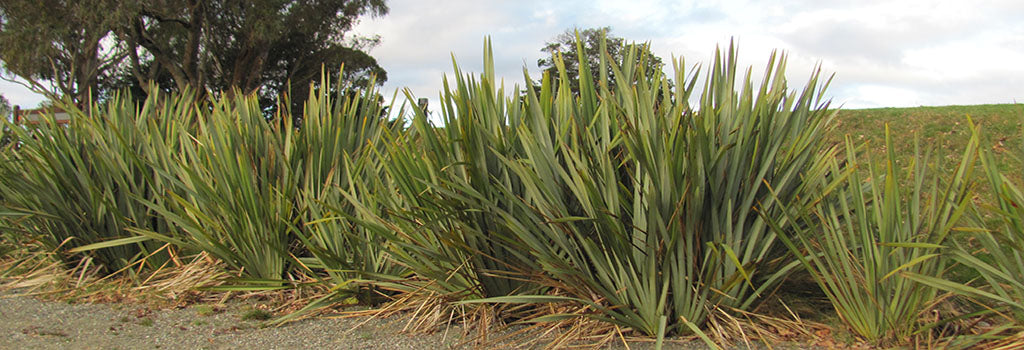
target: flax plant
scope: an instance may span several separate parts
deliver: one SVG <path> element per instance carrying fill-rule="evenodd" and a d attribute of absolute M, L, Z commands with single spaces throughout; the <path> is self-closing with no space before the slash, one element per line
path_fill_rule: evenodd
<path fill-rule="evenodd" d="M 459 299 L 502 296 L 518 293 L 534 286 L 524 280 L 529 272 L 536 271 L 525 251 L 521 249 L 496 212 L 516 210 L 521 186 L 518 177 L 502 163 L 502 157 L 517 158 L 520 150 L 516 133 L 522 108 L 518 88 L 508 92 L 495 79 L 490 45 L 488 41 L 485 45 L 485 72 L 478 78 L 463 74 L 456 63 L 454 82 L 445 78 L 439 111 L 443 126 L 434 126 L 423 108 L 415 108 L 409 134 L 395 139 L 388 149 L 387 175 L 398 195 L 389 201 L 391 219 L 370 215 L 365 222 L 386 238 L 393 257 L 427 282 L 414 288 L 426 288 L 442 294 L 455 295 Z"/>
<path fill-rule="evenodd" d="M 696 108 L 689 104 L 698 74 L 686 72 L 683 60 L 674 61 L 675 75 L 671 81 L 661 73 L 646 74 L 642 64 L 620 66 L 603 58 L 600 71 L 610 66 L 620 84 L 615 91 L 608 90 L 605 75 L 597 82 L 590 80 L 589 68 L 581 58 L 580 94 L 573 94 L 560 59 L 555 59 L 561 75 L 556 80 L 546 76 L 539 91 L 528 90 L 518 133 L 523 150 L 520 158 L 503 155 L 505 162 L 521 180 L 524 194 L 506 192 L 507 196 L 523 197 L 518 211 L 490 207 L 546 272 L 548 285 L 567 292 L 569 297 L 543 299 L 578 301 L 596 310 L 592 317 L 621 325 L 652 336 L 699 333 L 710 313 L 731 308 L 746 309 L 798 264 L 781 259 L 785 253 L 764 217 L 786 220 L 782 209 L 791 202 L 816 195 L 814 181 L 825 169 L 822 139 L 832 112 L 828 112 L 818 74 L 814 74 L 802 92 L 789 92 L 784 75 L 785 58 L 773 56 L 761 85 L 755 88 L 748 71 L 737 87 L 737 53 L 732 46 L 725 55 L 718 51 Z M 541 301 L 512 296 L 488 301 Z M 631 48 L 624 62 L 637 62 L 637 49 Z"/>
<path fill-rule="evenodd" d="M 254 285 L 267 284 L 273 289 L 284 276 L 290 257 L 289 248 L 296 225 L 295 200 L 299 188 L 298 177 L 289 160 L 294 132 L 290 116 L 277 116 L 275 120 L 267 121 L 255 97 L 236 93 L 236 99 L 224 98 L 213 103 L 209 111 L 202 115 L 193 134 L 181 134 L 190 141 L 183 144 L 178 164 L 163 174 L 166 180 L 173 183 L 178 191 L 167 193 L 164 199 L 171 205 L 162 205 L 153 201 L 143 201 L 151 208 L 159 212 L 182 232 L 180 236 L 172 236 L 151 230 L 135 230 L 138 234 L 198 251 L 205 251 L 252 280 Z"/>
<path fill-rule="evenodd" d="M 395 136 L 386 146 L 387 161 L 384 168 L 387 184 L 383 181 L 368 182 L 365 187 L 376 192 L 394 194 L 380 197 L 386 210 L 382 212 L 375 211 L 347 191 L 341 191 L 357 211 L 352 220 L 382 239 L 377 241 L 395 263 L 408 269 L 408 273 L 379 275 L 373 277 L 377 284 L 386 288 L 411 292 L 423 292 L 461 298 L 482 295 L 480 284 L 474 272 L 466 267 L 469 256 L 464 244 L 460 243 L 460 236 L 440 209 L 440 203 L 435 193 L 437 170 L 430 161 L 422 145 L 423 139 L 418 134 L 432 131 L 422 110 L 418 110 L 411 132 Z"/>
<path fill-rule="evenodd" d="M 173 229 L 159 214 L 136 199 L 141 197 L 157 203 L 170 186 L 158 175 L 171 162 L 170 158 L 180 141 L 178 132 L 189 127 L 190 120 L 195 117 L 194 100 L 189 93 L 176 96 L 151 95 L 139 106 L 128 96 L 116 96 L 104 105 L 94 104 L 83 110 L 69 104 L 63 106 L 74 121 L 67 126 L 56 125 L 50 119 L 39 125 L 5 125 L 11 132 L 17 147 L 4 152 L 0 161 L 5 175 L 0 184 L 0 197 L 4 197 L 4 205 L 13 211 L 31 215 L 17 223 L 20 229 L 43 238 L 48 249 L 62 248 L 62 256 L 68 264 L 78 264 L 86 258 L 107 273 L 118 271 L 145 256 L 148 263 L 159 265 L 166 255 L 149 256 L 160 247 L 157 243 L 130 233 L 129 229 L 138 228 L 169 234 Z"/>
<path fill-rule="evenodd" d="M 841 320 L 857 335 L 874 344 L 883 345 L 905 344 L 928 328 L 919 318 L 936 300 L 938 290 L 929 284 L 919 282 L 922 278 L 938 279 L 950 263 L 942 255 L 949 242 L 950 233 L 957 229 L 971 199 L 971 178 L 977 156 L 978 142 L 976 134 L 970 139 L 958 169 L 945 180 L 927 173 L 932 158 L 927 154 L 922 156 L 916 144 L 914 156 L 905 171 L 897 164 L 891 136 L 886 128 L 886 143 L 887 155 L 880 167 L 869 159 L 863 162 L 859 160 L 853 141 L 848 136 L 846 142 L 845 167 L 833 160 L 829 176 L 830 190 L 810 207 L 791 207 L 795 220 L 815 224 L 801 227 L 795 233 L 779 230 L 781 238 L 800 260 L 829 298 Z M 868 167 L 869 178 L 862 178 L 860 167 Z M 910 185 L 903 188 L 901 180 Z"/>
<path fill-rule="evenodd" d="M 293 166 L 301 171 L 301 189 L 296 200 L 302 223 L 297 232 L 303 246 L 313 256 L 303 260 L 305 267 L 321 267 L 330 277 L 334 286 L 342 286 L 367 275 L 402 274 L 402 269 L 389 261 L 386 250 L 381 248 L 382 239 L 345 217 L 355 215 L 356 211 L 340 191 L 345 191 L 366 207 L 379 214 L 383 208 L 383 193 L 388 193 L 384 183 L 383 158 L 387 135 L 401 132 L 402 124 L 387 121 L 386 111 L 376 89 L 370 88 L 360 92 L 342 89 L 339 83 L 332 93 L 330 80 L 325 76 L 321 78 L 322 87 L 311 92 L 304 106 L 302 125 L 296 136 L 292 159 Z"/>
<path fill-rule="evenodd" d="M 978 229 L 971 232 L 970 240 L 963 242 L 956 242 L 956 247 L 950 253 L 956 261 L 978 272 L 982 286 L 960 283 L 924 275 L 910 275 L 916 280 L 941 289 L 992 302 L 985 304 L 987 308 L 1002 310 L 1009 308 L 1008 318 L 1017 326 L 1024 325 L 1024 192 L 1000 170 L 990 150 L 982 150 L 980 159 L 988 184 L 995 198 L 992 204 L 978 206 L 974 212 L 975 223 L 983 224 L 985 214 L 990 214 L 997 218 L 997 227 L 990 230 Z M 977 138 L 977 126 L 970 124 Z M 1020 149 L 1019 156 L 1024 156 L 1024 149 Z M 1019 157 L 1014 161 L 1024 161 L 1024 157 Z"/>

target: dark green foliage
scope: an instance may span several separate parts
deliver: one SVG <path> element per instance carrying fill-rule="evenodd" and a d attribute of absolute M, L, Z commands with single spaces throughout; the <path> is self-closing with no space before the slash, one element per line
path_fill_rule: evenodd
<path fill-rule="evenodd" d="M 80 104 L 89 102 L 90 93 L 94 99 L 109 98 L 117 89 L 132 88 L 144 95 L 152 92 L 152 88 L 181 91 L 191 86 L 203 98 L 207 92 L 231 94 L 234 88 L 246 94 L 259 92 L 264 107 L 273 106 L 281 94 L 289 93 L 289 82 L 301 88 L 293 92 L 299 101 L 305 101 L 309 84 L 315 80 L 324 66 L 335 68 L 345 66 L 344 74 L 337 78 L 353 86 L 365 86 L 375 74 L 378 83 L 386 80 L 385 72 L 365 50 L 376 44 L 377 39 L 346 35 L 360 17 L 385 15 L 389 10 L 383 0 L 253 1 L 210 1 L 90 0 L 76 1 L 54 0 L 14 0 L 0 2 L 0 59 L 10 72 L 27 80 L 40 90 L 47 90 L 46 81 L 53 82 L 52 98 L 58 100 L 65 96 Z"/>
<path fill-rule="evenodd" d="M 120 44 L 108 44 L 106 40 L 113 39 L 113 29 L 125 23 L 131 16 L 130 6 L 119 0 L 10 0 L 0 2 L 0 57 L 4 69 L 28 81 L 41 90 L 50 90 L 42 84 L 48 81 L 55 87 L 51 98 L 58 100 L 64 95 L 78 102 L 87 102 L 90 92 L 98 93 L 101 88 L 108 88 L 116 67 L 125 57 L 126 53 Z"/>
<path fill-rule="evenodd" d="M 305 88 L 318 77 L 324 66 L 334 68 L 345 66 L 344 74 L 335 80 L 361 86 L 369 82 L 372 74 L 380 84 L 387 79 L 384 72 L 363 50 L 375 44 L 377 39 L 345 35 L 362 15 L 385 15 L 389 11 L 383 0 L 265 1 L 242 2 L 232 1 L 191 1 L 177 2 L 139 2 L 137 15 L 118 31 L 128 46 L 148 53 L 151 57 L 130 55 L 126 63 L 132 76 L 140 82 L 168 78 L 179 89 L 189 86 L 205 87 L 211 91 L 229 93 L 236 88 L 246 94 L 257 92 L 262 96 L 262 105 L 269 106 L 283 93 L 292 93 L 295 101 L 305 101 L 308 92 Z M 289 91 L 289 82 L 300 89 Z"/>
<path fill-rule="evenodd" d="M 579 94 L 580 88 L 581 61 L 590 67 L 591 82 L 598 84 L 605 84 L 610 91 L 615 91 L 619 78 L 612 72 L 610 66 L 600 66 L 601 60 L 607 60 L 611 62 L 623 62 L 630 47 L 624 38 L 610 35 L 611 27 L 581 29 L 575 28 L 567 30 L 546 43 L 541 51 L 551 55 L 538 60 L 537 65 L 547 74 L 553 78 L 552 83 L 560 83 L 559 75 L 561 70 L 556 64 L 557 59 L 561 58 L 571 91 Z M 665 65 L 661 58 L 651 53 L 649 44 L 636 45 L 640 53 L 633 56 L 634 61 L 626 63 L 631 65 L 640 64 L 644 65 L 645 78 L 650 79 L 656 74 L 661 74 Z M 605 72 L 599 71 L 596 67 L 605 67 Z M 599 49 L 603 46 L 604 50 Z M 605 80 L 600 79 L 604 76 Z"/>

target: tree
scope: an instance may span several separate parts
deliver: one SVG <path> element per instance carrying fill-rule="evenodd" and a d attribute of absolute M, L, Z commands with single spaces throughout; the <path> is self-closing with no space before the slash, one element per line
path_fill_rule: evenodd
<path fill-rule="evenodd" d="M 592 78 L 595 83 L 600 80 L 599 64 L 600 60 L 600 45 L 602 39 L 606 40 L 606 50 L 612 61 L 621 64 L 629 50 L 629 46 L 623 38 L 609 35 L 610 27 L 582 29 L 572 28 L 560 34 L 545 44 L 541 51 L 549 53 L 548 57 L 540 59 L 537 64 L 541 68 L 554 79 L 557 79 L 559 73 L 555 64 L 555 55 L 561 55 L 564 62 L 567 75 L 572 85 L 570 89 L 577 94 L 579 90 L 579 65 L 577 43 L 577 35 L 582 41 L 583 47 L 586 53 L 585 57 L 591 69 Z M 664 65 L 661 58 L 652 53 L 648 44 L 640 44 L 638 47 L 639 53 L 634 64 L 643 62 L 647 76 L 661 71 Z M 607 72 L 609 89 L 614 90 L 617 83 L 610 67 Z"/>
<path fill-rule="evenodd" d="M 184 1 L 145 1 L 141 7 L 138 15 L 119 32 L 129 48 L 129 60 L 132 74 L 141 87 L 148 80 L 171 80 L 177 89 L 193 86 L 231 93 L 233 87 L 245 93 L 259 92 L 270 99 L 287 90 L 288 81 L 299 89 L 293 99 L 304 99 L 309 81 L 319 76 L 322 67 L 335 68 L 345 63 L 348 81 L 365 82 L 363 75 L 377 74 L 379 83 L 386 79 L 383 69 L 363 50 L 377 43 L 376 38 L 345 37 L 360 16 L 367 15 L 377 16 L 386 14 L 388 10 L 384 0 L 278 0 L 256 1 L 228 0 L 188 0 Z"/>
<path fill-rule="evenodd" d="M 52 98 L 67 96 L 78 102 L 85 102 L 91 93 L 98 93 L 111 71 L 121 62 L 125 52 L 112 37 L 112 28 L 126 20 L 131 14 L 121 0 L 94 0 L 84 1 L 62 0 L 1 0 L 0 5 L 0 59 L 5 72 L 21 77 L 33 88 L 44 91 Z"/>
<path fill-rule="evenodd" d="M 191 87 L 203 93 L 233 92 L 235 88 L 244 93 L 257 92 L 271 100 L 288 88 L 288 82 L 297 87 L 295 97 L 304 99 L 309 82 L 325 67 L 332 71 L 345 64 L 346 72 L 342 79 L 354 85 L 367 83 L 369 75 L 376 74 L 378 84 L 386 80 L 385 71 L 364 51 L 377 43 L 377 39 L 346 35 L 362 15 L 380 16 L 389 12 L 384 0 L 76 0 L 0 0 L 0 58 L 6 71 L 26 79 L 38 89 L 47 81 L 55 86 L 51 97 L 69 96 L 82 103 L 91 91 L 97 96 L 113 89 L 131 87 L 145 91 L 153 80 L 162 89 L 179 90 Z"/>
<path fill-rule="evenodd" d="M 11 115 L 13 112 L 13 108 L 11 104 L 7 98 L 0 93 L 0 115 L 4 118 L 10 119 Z"/>
<path fill-rule="evenodd" d="M 9 121 L 13 120 L 13 109 L 8 99 L 0 93 L 0 114 L 2 114 L 5 119 Z M 4 128 L 0 128 L 0 150 L 1 150 L 10 143 L 12 139 L 7 124 L 4 124 Z"/>

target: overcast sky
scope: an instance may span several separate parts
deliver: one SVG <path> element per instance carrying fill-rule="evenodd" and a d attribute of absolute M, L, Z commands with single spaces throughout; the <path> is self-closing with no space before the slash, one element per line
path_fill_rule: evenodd
<path fill-rule="evenodd" d="M 382 43 L 370 52 L 388 72 L 387 92 L 407 86 L 419 97 L 437 98 L 443 74 L 451 75 L 451 53 L 465 71 L 482 71 L 482 38 L 491 36 L 495 52 L 495 68 L 509 86 L 522 82 L 522 66 L 538 73 L 537 63 L 544 43 L 568 28 L 612 26 L 612 34 L 630 40 L 651 43 L 654 52 L 665 59 L 682 56 L 688 64 L 708 61 L 717 45 L 727 45 L 731 37 L 738 39 L 741 61 L 762 70 L 773 48 L 789 53 L 788 75 L 791 87 L 802 86 L 814 66 L 820 62 L 825 72 L 837 74 L 830 90 L 834 101 L 851 108 L 1024 102 L 1024 0 L 968 1 L 908 0 L 814 1 L 668 1 L 646 0 L 618 1 L 573 1 L 391 0 L 389 16 L 364 20 L 356 29 L 360 34 L 380 34 Z"/>
<path fill-rule="evenodd" d="M 812 68 L 819 62 L 825 72 L 837 74 L 830 89 L 834 101 L 850 108 L 1024 102 L 1024 0 L 963 1 L 921 0 L 802 1 L 798 0 L 755 1 L 669 1 L 647 0 L 617 1 L 587 1 L 389 0 L 390 14 L 380 18 L 364 18 L 355 31 L 362 35 L 381 35 L 381 44 L 370 52 L 388 72 L 387 94 L 408 86 L 417 97 L 437 98 L 443 74 L 452 75 L 451 57 L 453 53 L 464 71 L 481 72 L 483 37 L 491 36 L 494 47 L 496 70 L 508 86 L 522 83 L 523 66 L 535 73 L 543 44 L 566 29 L 611 26 L 613 35 L 640 42 L 650 42 L 654 52 L 665 59 L 682 56 L 688 65 L 707 61 L 717 45 L 727 45 L 731 37 L 739 42 L 741 62 L 761 70 L 773 48 L 789 53 L 788 75 L 791 87 L 802 86 Z M 0 90 L 12 103 L 32 107 L 40 99 L 5 82 Z"/>

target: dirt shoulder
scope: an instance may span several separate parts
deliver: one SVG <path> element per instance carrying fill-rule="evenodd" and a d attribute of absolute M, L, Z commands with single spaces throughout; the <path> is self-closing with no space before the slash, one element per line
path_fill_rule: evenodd
<path fill-rule="evenodd" d="M 406 320 L 399 318 L 343 317 L 319 317 L 297 321 L 278 327 L 263 327 L 263 321 L 245 319 L 254 308 L 254 303 L 232 302 L 216 307 L 200 304 L 184 308 L 154 309 L 142 304 L 126 303 L 72 303 L 44 300 L 7 291 L 0 293 L 0 340 L 0 349 L 295 349 L 470 349 L 479 348 L 496 349 L 521 348 L 522 341 L 512 340 L 506 343 L 481 345 L 466 342 L 459 327 L 428 334 L 403 332 Z M 665 349 L 708 349 L 701 342 L 667 343 Z M 652 349 L 654 344 L 648 342 L 630 343 L 628 349 Z M 541 341 L 524 348 L 541 348 L 548 343 Z M 625 349 L 621 342 L 605 348 Z"/>
<path fill-rule="evenodd" d="M 64 302 L 44 301 L 35 298 L 8 294 L 0 295 L 0 339 L 7 339 L 0 344 L 0 349 L 290 349 L 320 348 L 329 349 L 442 349 L 454 347 L 461 343 L 460 337 L 440 333 L 411 335 L 403 333 L 400 320 L 363 318 L 320 318 L 298 321 L 279 327 L 261 327 L 261 321 L 243 319 L 253 308 L 242 303 L 235 303 L 219 309 L 201 305 L 178 309 L 153 310 L 142 305 L 126 304 L 72 304 Z"/>

